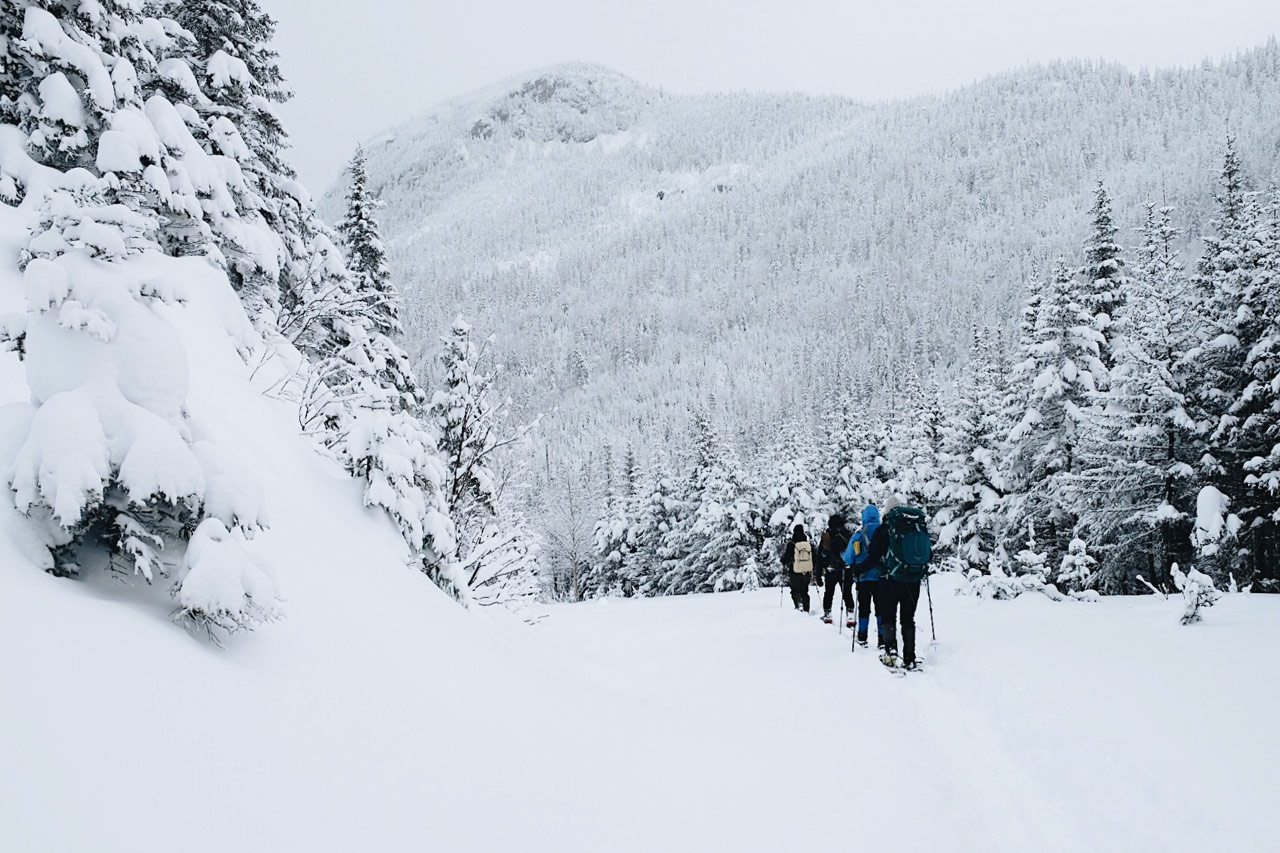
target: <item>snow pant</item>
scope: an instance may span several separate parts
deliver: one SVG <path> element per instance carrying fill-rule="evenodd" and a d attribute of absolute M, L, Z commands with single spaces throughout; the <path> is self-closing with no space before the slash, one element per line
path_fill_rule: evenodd
<path fill-rule="evenodd" d="M 807 613 L 810 609 L 810 601 L 809 586 L 811 577 L 811 573 L 800 573 L 789 570 L 789 582 L 793 603 L 796 609 L 802 609 Z"/>
<path fill-rule="evenodd" d="M 857 633 L 858 640 L 864 643 L 867 639 L 873 600 L 875 603 L 875 611 L 877 622 L 878 646 L 883 646 L 883 605 L 880 599 L 879 586 L 881 582 L 877 580 L 857 581 L 857 614 L 858 618 Z"/>
<path fill-rule="evenodd" d="M 851 569 L 846 568 L 842 569 L 828 569 L 825 574 L 825 587 L 823 601 L 823 615 L 830 614 L 837 585 L 841 588 L 843 601 L 846 611 L 850 613 L 854 612 L 854 603 L 852 595 L 853 574 Z"/>
<path fill-rule="evenodd" d="M 878 582 L 882 592 L 881 600 L 877 604 L 878 614 L 881 618 L 884 631 L 885 649 L 890 652 L 897 652 L 897 636 L 896 625 L 899 608 L 901 612 L 902 634 L 902 660 L 905 665 L 915 663 L 915 613 L 919 600 L 921 588 L 921 582 L 905 582 L 883 579 Z M 884 608 L 880 609 L 882 603 Z"/>

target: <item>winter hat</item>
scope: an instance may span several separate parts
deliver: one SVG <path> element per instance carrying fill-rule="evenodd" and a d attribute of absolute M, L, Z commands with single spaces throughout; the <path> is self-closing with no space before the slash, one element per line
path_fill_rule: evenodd
<path fill-rule="evenodd" d="M 837 530 L 843 529 L 846 525 L 846 520 L 843 515 L 837 513 L 830 516 L 828 523 L 828 529 Z"/>
<path fill-rule="evenodd" d="M 900 495 L 894 494 L 888 497 L 884 503 L 883 511 L 886 516 L 888 512 L 896 507 L 906 504 L 904 500 Z"/>

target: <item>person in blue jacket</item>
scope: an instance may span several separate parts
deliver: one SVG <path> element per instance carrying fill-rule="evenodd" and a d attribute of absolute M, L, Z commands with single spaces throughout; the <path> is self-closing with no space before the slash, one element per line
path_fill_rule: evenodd
<path fill-rule="evenodd" d="M 877 622 L 878 647 L 883 647 L 884 641 L 881 608 L 877 595 L 880 577 L 880 560 L 872 562 L 870 558 L 872 541 L 880 526 L 881 518 L 879 510 L 874 504 L 870 504 L 861 512 L 862 526 L 858 533 L 851 539 L 842 556 L 845 563 L 851 567 L 856 579 L 857 601 L 857 642 L 866 648 L 868 641 L 868 631 L 872 604 L 874 600 Z"/>

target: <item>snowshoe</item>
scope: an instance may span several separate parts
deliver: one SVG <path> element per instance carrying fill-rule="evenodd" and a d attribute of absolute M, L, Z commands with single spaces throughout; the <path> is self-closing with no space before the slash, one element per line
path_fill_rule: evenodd
<path fill-rule="evenodd" d="M 851 618 L 846 620 L 846 628 L 852 629 L 856 627 L 856 620 Z"/>
<path fill-rule="evenodd" d="M 920 661 L 917 660 L 910 663 L 904 664 L 901 668 L 904 672 L 917 673 L 925 672 Z"/>
<path fill-rule="evenodd" d="M 859 638 L 857 641 L 858 645 L 864 649 L 869 647 L 868 639 L 864 638 Z"/>
<path fill-rule="evenodd" d="M 828 624 L 832 624 L 833 618 L 828 614 L 822 616 L 823 623 Z"/>
<path fill-rule="evenodd" d="M 880 658 L 881 663 L 890 668 L 896 668 L 898 663 L 896 654 L 891 651 L 885 651 Z"/>

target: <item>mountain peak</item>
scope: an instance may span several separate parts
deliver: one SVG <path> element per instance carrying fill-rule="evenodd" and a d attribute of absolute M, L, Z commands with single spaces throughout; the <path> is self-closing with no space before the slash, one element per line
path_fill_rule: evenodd
<path fill-rule="evenodd" d="M 611 69 L 587 63 L 565 63 L 529 73 L 506 84 L 504 94 L 488 100 L 468 131 L 473 139 L 487 139 L 505 134 L 515 138 L 537 141 L 587 142 L 603 134 L 625 130 L 635 122 L 642 108 L 652 100 L 653 92 L 635 81 Z"/>

